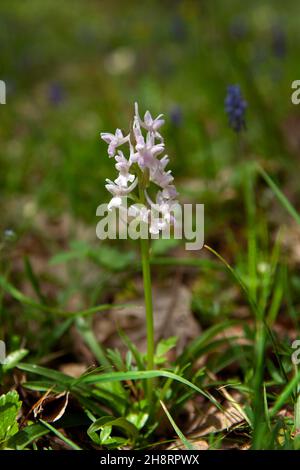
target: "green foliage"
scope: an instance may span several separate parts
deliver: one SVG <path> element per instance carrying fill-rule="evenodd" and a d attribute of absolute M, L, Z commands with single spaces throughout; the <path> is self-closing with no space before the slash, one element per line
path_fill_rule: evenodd
<path fill-rule="evenodd" d="M 113 418 L 110 416 L 105 416 L 98 419 L 94 422 L 91 425 L 88 429 L 87 432 L 92 441 L 99 445 L 114 449 L 125 445 L 133 445 L 138 437 L 138 431 L 136 427 L 130 422 L 124 418 Z M 121 430 L 125 435 L 125 437 L 117 436 L 113 436 L 112 433 L 115 428 Z"/>
<path fill-rule="evenodd" d="M 37 400 L 46 392 L 57 393 L 69 391 L 81 413 L 79 418 L 71 406 L 58 424 L 26 420 L 19 430 L 18 417 L 29 412 L 27 401 L 22 408 L 16 391 L 0 396 L 0 444 L 3 449 L 31 449 L 55 436 L 70 448 L 162 447 L 161 440 L 178 437 L 187 449 L 191 444 L 184 416 L 191 403 L 200 415 L 209 403 L 219 410 L 224 390 L 239 398 L 245 418 L 236 434 L 224 429 L 203 437 L 211 448 L 222 448 L 223 440 L 234 439 L 258 449 L 300 449 L 300 417 L 299 370 L 291 362 L 291 338 L 299 337 L 299 211 L 298 124 L 297 107 L 290 104 L 291 81 L 297 77 L 300 51 L 297 0 L 204 2 L 162 2 L 88 2 L 78 0 L 71 10 L 66 2 L 32 0 L 28 2 L 0 2 L 1 77 L 7 84 L 7 105 L 2 107 L 0 184 L 2 205 L 0 244 L 0 334 L 9 352 L 0 368 L 3 391 L 12 387 L 17 366 L 26 374 L 26 381 L 19 384 Z M 177 335 L 157 342 L 154 368 L 148 371 L 144 352 L 129 338 L 133 328 L 119 332 L 123 350 L 100 343 L 94 330 L 94 321 L 116 309 L 133 306 L 140 289 L 140 264 L 135 241 L 100 241 L 95 238 L 96 207 L 109 199 L 104 187 L 105 179 L 114 171 L 98 132 L 119 127 L 124 131 L 135 100 L 142 109 L 165 114 L 167 147 L 181 202 L 205 203 L 205 236 L 208 248 L 200 252 L 185 252 L 181 240 L 152 240 L 151 263 L 155 286 L 184 284 L 192 293 L 191 310 L 201 332 L 196 338 L 186 323 L 182 329 L 160 332 L 162 337 Z M 248 103 L 246 131 L 238 138 L 227 125 L 223 104 L 227 86 L 238 82 Z M 78 379 L 58 371 L 61 365 L 72 361 L 93 364 Z M 153 403 L 147 398 L 147 380 L 154 380 Z M 85 430 L 82 444 L 73 429 L 80 426 Z M 286 41 L 278 55 L 278 37 Z M 164 431 L 167 419 L 171 428 Z"/>
<path fill-rule="evenodd" d="M 101 266 L 111 271 L 119 271 L 125 269 L 133 263 L 135 262 L 135 253 L 131 251 L 122 251 L 116 248 L 113 248 L 107 245 L 103 244 L 99 247 L 95 248 L 92 247 L 84 241 L 74 241 L 70 243 L 70 251 L 66 251 L 56 254 L 49 263 L 55 265 L 61 263 L 65 263 L 72 260 L 81 260 L 85 258 L 89 258 L 100 266 Z"/>
<path fill-rule="evenodd" d="M 173 348 L 175 347 L 178 340 L 178 338 L 176 337 L 171 337 L 160 341 L 157 345 L 155 355 L 155 363 L 158 364 L 162 364 L 166 362 L 167 360 L 166 354 Z"/>
<path fill-rule="evenodd" d="M 188 441 L 180 429 L 176 424 L 168 410 L 163 402 L 161 400 L 161 405 L 177 435 L 184 445 L 186 449 L 191 450 L 195 450 L 195 449 L 192 444 Z"/>
<path fill-rule="evenodd" d="M 5 362 L 1 365 L 3 373 L 5 373 L 17 366 L 20 361 L 26 357 L 26 355 L 30 352 L 26 349 L 21 349 L 14 351 L 7 355 L 5 359 Z"/>
<path fill-rule="evenodd" d="M 11 391 L 0 396 L 0 448 L 6 448 L 9 439 L 17 433 L 19 429 L 17 418 L 22 404 L 16 391 Z"/>

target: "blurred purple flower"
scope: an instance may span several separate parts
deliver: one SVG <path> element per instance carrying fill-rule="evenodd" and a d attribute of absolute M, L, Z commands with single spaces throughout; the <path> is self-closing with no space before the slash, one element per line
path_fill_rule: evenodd
<path fill-rule="evenodd" d="M 246 128 L 245 118 L 245 114 L 247 106 L 247 102 L 243 99 L 239 85 L 230 85 L 227 89 L 227 94 L 225 100 L 225 112 L 227 113 L 230 127 L 236 132 L 240 132 L 242 130 Z"/>
<path fill-rule="evenodd" d="M 175 105 L 171 108 L 170 113 L 170 119 L 172 123 L 175 127 L 180 127 L 182 123 L 183 119 L 183 116 L 181 107 L 179 105 Z"/>
<path fill-rule="evenodd" d="M 272 47 L 273 53 L 278 59 L 282 59 L 286 56 L 287 46 L 286 36 L 285 32 L 279 24 L 277 24 L 272 26 Z"/>
<path fill-rule="evenodd" d="M 58 82 L 52 82 L 49 86 L 48 93 L 48 97 L 50 102 L 54 105 L 59 105 L 64 100 L 65 96 L 65 94 L 63 86 Z"/>

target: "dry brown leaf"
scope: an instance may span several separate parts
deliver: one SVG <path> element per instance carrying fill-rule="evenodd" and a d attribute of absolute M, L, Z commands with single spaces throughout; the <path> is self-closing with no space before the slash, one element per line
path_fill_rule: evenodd
<path fill-rule="evenodd" d="M 242 395 L 235 391 L 231 395 L 226 387 L 220 387 L 219 392 L 224 396 L 225 400 L 222 406 L 222 410 L 220 410 L 210 403 L 201 405 L 201 409 L 194 401 L 190 401 L 188 410 L 189 418 L 189 424 L 186 432 L 187 438 L 196 438 L 206 436 L 213 433 L 229 430 L 244 422 L 245 422 L 245 414 L 243 410 Z"/>
<path fill-rule="evenodd" d="M 81 363 L 67 363 L 59 366 L 59 371 L 60 371 L 65 374 L 75 378 L 77 378 L 79 377 L 86 372 L 87 368 L 87 366 L 85 364 Z"/>
<path fill-rule="evenodd" d="M 191 440 L 191 443 L 195 450 L 208 450 L 209 446 L 207 442 L 204 440 L 198 440 L 194 439 L 196 440 Z M 178 439 L 166 448 L 168 449 L 166 450 L 186 450 L 186 448 L 185 446 L 180 439 Z"/>
<path fill-rule="evenodd" d="M 200 334 L 200 326 L 192 315 L 190 307 L 191 301 L 191 292 L 183 285 L 178 285 L 175 283 L 173 287 L 160 288 L 154 287 L 153 292 L 154 317 L 156 341 L 173 336 L 178 336 L 178 341 L 176 349 L 177 354 L 182 351 L 185 345 Z M 120 339 L 116 329 L 124 330 L 140 351 L 146 351 L 146 335 L 145 314 L 144 299 L 142 295 L 134 301 L 134 306 L 118 310 L 110 311 L 106 316 L 96 317 L 94 323 L 94 329 L 97 339 L 103 343 L 104 342 L 110 347 L 115 347 L 125 351 L 124 345 Z"/>
<path fill-rule="evenodd" d="M 33 406 L 31 410 L 35 418 L 40 418 L 47 422 L 52 423 L 58 421 L 62 417 L 66 410 L 68 404 L 69 396 L 69 392 L 64 392 L 57 394 L 51 394 L 51 390 L 48 390 Z"/>

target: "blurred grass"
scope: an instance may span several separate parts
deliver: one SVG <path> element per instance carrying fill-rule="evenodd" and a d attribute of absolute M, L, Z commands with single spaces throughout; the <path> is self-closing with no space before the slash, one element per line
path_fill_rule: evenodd
<path fill-rule="evenodd" d="M 266 430 L 277 412 L 294 396 L 299 379 L 290 362 L 290 331 L 298 335 L 300 282 L 298 264 L 282 246 L 278 230 L 282 224 L 291 225 L 290 215 L 299 220 L 299 107 L 291 104 L 291 82 L 299 77 L 300 35 L 298 21 L 300 10 L 297 0 L 252 1 L 247 3 L 241 0 L 127 2 L 119 0 L 109 1 L 3 0 L 0 5 L 1 78 L 7 84 L 7 104 L 0 107 L 1 120 L 0 133 L 0 195 L 2 204 L 0 244 L 1 287 L 22 304 L 22 309 L 1 294 L 1 337 L 5 335 L 10 352 L 20 347 L 20 358 L 24 357 L 23 343 L 30 344 L 31 356 L 37 362 L 56 356 L 55 345 L 74 323 L 98 362 L 106 365 L 105 352 L 94 337 L 91 323 L 81 317 L 108 308 L 117 291 L 120 298 L 136 288 L 130 284 L 140 265 L 133 254 L 134 243 L 99 247 L 94 238 L 96 207 L 110 198 L 104 187 L 105 178 L 115 175 L 99 133 L 120 127 L 127 132 L 128 118 L 133 115 L 133 102 L 138 101 L 142 112 L 148 109 L 154 114 L 164 112 L 166 120 L 166 146 L 181 199 L 205 203 L 206 239 L 233 275 L 241 289 L 232 291 L 231 281 L 216 260 L 188 253 L 180 257 L 172 257 L 168 251 L 181 246 L 153 246 L 153 271 L 158 280 L 188 266 L 194 269 L 191 284 L 193 312 L 205 330 L 176 360 L 191 380 L 198 379 L 192 372 L 193 361 L 213 350 L 205 365 L 209 371 L 220 375 L 222 383 L 233 385 L 247 397 L 247 415 L 254 428 L 254 447 L 278 447 L 280 427 Z M 223 105 L 227 86 L 238 82 L 248 105 L 246 116 L 247 128 L 240 143 L 228 124 Z M 39 254 L 53 263 L 66 263 L 67 280 L 59 281 L 53 273 L 39 275 L 30 257 Z M 243 320 L 243 335 L 249 344 L 239 345 L 235 337 L 216 339 L 218 333 L 237 320 Z M 191 396 L 176 388 L 171 409 L 164 399 L 172 417 L 177 405 L 186 401 Z M 83 295 L 74 311 L 65 306 L 78 291 Z M 73 240 L 82 226 L 89 232 L 88 240 Z M 38 300 L 21 291 L 26 278 Z M 227 369 L 235 360 L 241 367 L 231 376 Z M 56 314 L 67 315 L 72 310 L 74 319 L 58 320 Z M 101 273 L 100 279 L 86 277 L 86 271 Z M 67 225 L 59 226 L 54 237 L 52 229 L 58 219 Z M 271 337 L 265 336 L 264 323 L 273 331 Z M 254 174 L 254 160 L 264 169 Z M 244 322 L 248 302 L 253 311 Z M 227 341 L 229 350 L 216 355 Z M 139 359 L 139 354 L 131 344 L 129 348 Z M 30 330 L 35 321 L 39 330 Z M 7 235 L 7 229 L 15 231 L 15 235 Z M 286 439 L 287 447 L 295 445 Z"/>
<path fill-rule="evenodd" d="M 246 5 L 242 1 L 222 2 L 169 1 L 148 3 L 114 1 L 66 2 L 32 0 L 28 2 L 0 2 L 1 21 L 0 38 L 2 46 L 0 65 L 8 90 L 7 105 L 1 107 L 1 193 L 9 199 L 27 195 L 33 215 L 41 207 L 56 215 L 66 211 L 93 223 L 97 204 L 108 198 L 103 189 L 104 179 L 112 174 L 112 167 L 106 156 L 103 144 L 98 137 L 100 130 L 111 130 L 118 126 L 125 128 L 135 100 L 140 102 L 141 108 L 166 114 L 167 129 L 166 142 L 176 176 L 188 178 L 196 176 L 203 180 L 215 178 L 227 167 L 234 168 L 237 164 L 235 135 L 228 128 L 223 106 L 227 84 L 240 83 L 244 95 L 249 104 L 247 114 L 248 129 L 246 139 L 252 155 L 272 161 L 282 161 L 290 165 L 280 128 L 282 121 L 292 111 L 297 111 L 290 103 L 290 83 L 297 77 L 298 27 L 296 20 L 298 3 L 290 0 L 283 5 L 280 1 L 256 2 Z M 286 57 L 276 57 L 272 45 L 274 27 L 282 28 L 286 37 Z M 22 223 L 22 216 L 16 224 Z"/>

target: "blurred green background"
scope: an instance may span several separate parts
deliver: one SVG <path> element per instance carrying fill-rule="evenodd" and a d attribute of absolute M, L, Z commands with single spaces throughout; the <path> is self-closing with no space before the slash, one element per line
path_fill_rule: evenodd
<path fill-rule="evenodd" d="M 50 0 L 10 1 L 2 0 L 0 6 L 1 78 L 7 84 L 7 104 L 0 107 L 1 169 L 2 229 L 20 230 L 43 209 L 52 217 L 66 213 L 90 223 L 96 223 L 95 211 L 98 204 L 110 199 L 104 188 L 104 178 L 114 176 L 114 169 L 106 154 L 106 147 L 99 137 L 100 131 L 113 131 L 117 126 L 126 131 L 133 114 L 133 103 L 138 100 L 142 114 L 147 108 L 154 114 L 164 112 L 166 120 L 165 133 L 167 150 L 177 182 L 187 191 L 189 187 L 200 192 L 210 190 L 219 201 L 223 196 L 219 189 L 221 180 L 229 188 L 242 158 L 266 161 L 271 170 L 281 169 L 288 174 L 288 186 L 297 192 L 297 176 L 300 120 L 298 107 L 291 104 L 291 82 L 299 77 L 299 2 L 292 0 L 255 1 L 249 2 L 235 0 L 227 1 L 118 1 Z M 239 83 L 243 94 L 248 103 L 244 156 L 239 155 L 236 136 L 228 126 L 224 106 L 227 85 Z M 208 195 L 203 202 L 210 204 Z"/>
<path fill-rule="evenodd" d="M 110 305 L 140 300 L 143 292 L 137 243 L 133 241 L 99 241 L 95 236 L 97 206 L 111 199 L 104 186 L 106 178 L 116 178 L 114 162 L 107 157 L 107 145 L 100 139 L 100 132 L 128 131 L 136 100 L 142 116 L 148 108 L 153 116 L 163 113 L 167 122 L 162 130 L 180 201 L 205 203 L 205 241 L 231 264 L 232 270 L 228 274 L 222 262 L 205 249 L 195 252 L 184 251 L 182 242 L 152 243 L 152 272 L 155 300 L 164 299 L 166 286 L 185 294 L 185 309 L 173 293 L 161 337 L 175 334 L 186 342 L 187 350 L 182 356 L 182 364 L 191 359 L 191 370 L 181 369 L 194 381 L 192 367 L 204 366 L 222 381 L 242 383 L 249 404 L 254 396 L 254 416 L 260 418 L 264 379 L 267 408 L 290 375 L 294 374 L 290 345 L 299 332 L 300 264 L 299 209 L 300 106 L 291 103 L 292 82 L 300 78 L 300 2 L 296 0 L 154 0 L 150 1 L 102 0 L 0 0 L 0 79 L 5 81 L 7 89 L 6 105 L 0 105 L 0 189 L 1 205 L 0 228 L 0 338 L 5 340 L 8 352 L 21 350 L 21 360 L 29 349 L 31 361 L 57 368 L 66 363 L 103 364 L 102 344 L 106 348 L 116 328 L 111 312 L 102 316 L 98 304 Z M 238 84 L 247 103 L 245 130 L 239 136 L 230 128 L 224 106 L 228 85 Z M 283 366 L 280 373 L 271 341 L 259 337 L 261 322 L 260 314 L 277 339 Z M 216 337 L 229 319 L 238 319 L 242 328 L 233 332 L 225 351 Z M 286 201 L 262 174 L 252 170 L 257 163 L 262 167 L 286 196 Z M 133 321 L 131 306 L 128 313 L 128 331 L 146 338 Z M 189 337 L 203 341 L 203 349 L 189 348 Z M 295 434 L 299 434 L 300 424 L 298 394 Z M 209 327 L 218 327 L 207 347 Z M 180 311 L 172 320 L 173 300 Z M 9 385 L 16 379 L 14 371 L 6 380 Z M 281 413 L 276 428 L 282 434 Z"/>

